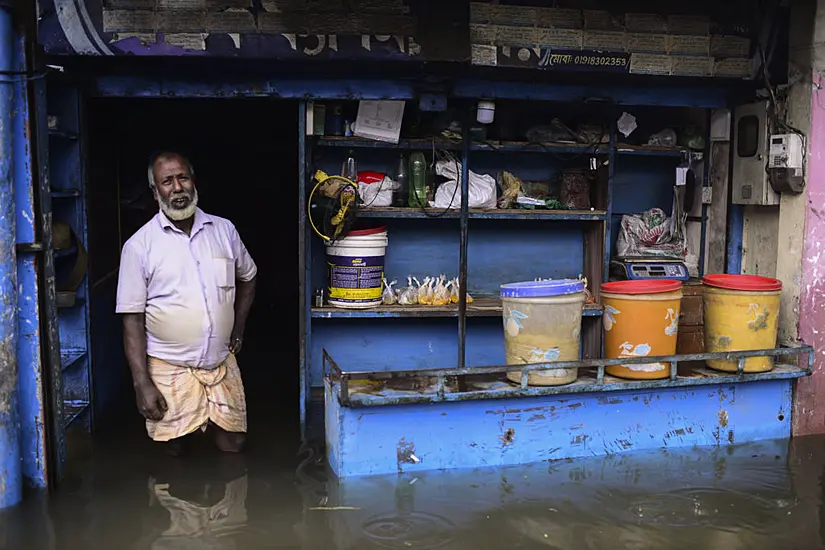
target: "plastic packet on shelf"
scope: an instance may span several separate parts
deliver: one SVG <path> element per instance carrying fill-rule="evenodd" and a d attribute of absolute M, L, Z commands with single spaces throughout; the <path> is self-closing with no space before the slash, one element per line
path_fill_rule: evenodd
<path fill-rule="evenodd" d="M 451 297 L 450 292 L 451 282 L 447 282 L 445 275 L 442 274 L 436 281 L 434 287 L 432 305 L 437 306 L 443 306 L 449 304 L 451 301 Z"/>
<path fill-rule="evenodd" d="M 398 297 L 392 287 L 398 281 L 387 282 L 386 278 L 384 278 L 383 281 L 384 288 L 382 294 L 382 301 L 383 305 L 395 305 L 398 301 Z"/>
<path fill-rule="evenodd" d="M 450 298 L 451 302 L 456 304 L 459 302 L 460 288 L 459 278 L 456 278 L 451 281 Z M 468 292 L 466 295 L 466 301 L 468 304 L 473 302 L 473 299 Z"/>
<path fill-rule="evenodd" d="M 398 296 L 398 304 L 403 305 L 414 305 L 418 304 L 418 288 L 413 285 L 413 277 L 408 276 L 407 280 L 408 282 L 408 286 L 400 290 Z"/>
<path fill-rule="evenodd" d="M 432 287 L 434 278 L 430 277 L 426 277 L 423 283 L 419 286 L 418 291 L 418 303 L 425 305 L 433 305 L 433 289 Z"/>

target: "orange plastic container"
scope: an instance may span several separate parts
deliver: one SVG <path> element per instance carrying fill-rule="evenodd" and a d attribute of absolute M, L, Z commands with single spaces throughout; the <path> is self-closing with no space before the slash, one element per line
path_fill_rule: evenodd
<path fill-rule="evenodd" d="M 682 291 L 682 282 L 670 280 L 637 280 L 605 283 L 601 287 L 604 309 L 603 322 L 605 334 L 605 356 L 609 359 L 628 357 L 674 355 L 676 350 Z M 657 363 L 611 366 L 605 368 L 606 373 L 618 377 L 632 379 L 661 379 L 669 377 L 670 363 Z"/>

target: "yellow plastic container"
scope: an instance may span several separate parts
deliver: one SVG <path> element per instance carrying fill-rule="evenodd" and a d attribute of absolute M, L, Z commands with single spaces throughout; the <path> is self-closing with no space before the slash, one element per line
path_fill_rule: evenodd
<path fill-rule="evenodd" d="M 504 284 L 501 289 L 506 365 L 519 365 L 564 361 L 577 361 L 580 357 L 580 345 L 581 323 L 585 299 L 583 281 L 571 279 Z M 550 369 L 533 371 L 528 374 L 528 384 L 532 386 L 553 386 L 573 383 L 578 377 L 578 368 L 564 369 Z M 517 384 L 521 383 L 521 370 L 507 372 L 507 380 Z"/>
<path fill-rule="evenodd" d="M 675 355 L 676 351 L 680 310 L 682 295 L 682 282 L 670 280 L 638 280 L 605 283 L 601 287 L 604 306 L 603 323 L 605 334 L 605 356 L 609 359 L 624 357 L 657 356 Z M 670 373 L 670 363 L 655 363 L 609 366 L 605 368 L 606 373 L 618 377 L 630 379 L 666 379 Z"/>
<path fill-rule="evenodd" d="M 703 280 L 705 287 L 703 294 L 705 346 L 706 352 L 747 351 L 751 350 L 772 349 L 776 347 L 778 328 L 778 316 L 782 283 L 776 279 L 746 275 L 719 274 L 706 276 Z M 773 357 L 754 357 L 745 359 L 744 372 L 750 373 L 770 371 L 773 367 Z M 727 372 L 737 372 L 739 361 L 709 360 L 706 365 L 712 369 Z"/>

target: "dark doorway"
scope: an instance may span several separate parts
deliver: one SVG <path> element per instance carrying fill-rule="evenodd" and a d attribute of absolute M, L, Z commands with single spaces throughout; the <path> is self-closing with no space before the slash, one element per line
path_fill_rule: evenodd
<path fill-rule="evenodd" d="M 147 182 L 147 162 L 151 153 L 165 148 L 187 154 L 194 167 L 202 210 L 229 219 L 236 227 L 258 266 L 257 296 L 248 323 L 244 347 L 238 359 L 244 379 L 249 412 L 250 448 L 265 440 L 296 441 L 298 437 L 298 268 L 297 264 L 298 110 L 296 102 L 268 100 L 98 99 L 87 104 L 87 142 L 89 246 L 92 305 L 91 321 L 97 431 L 102 438 L 112 431 L 123 432 L 124 419 L 133 419 L 137 438 L 143 429 L 134 402 L 128 369 L 123 358 L 119 321 L 114 314 L 114 296 L 121 245 L 158 211 Z"/>

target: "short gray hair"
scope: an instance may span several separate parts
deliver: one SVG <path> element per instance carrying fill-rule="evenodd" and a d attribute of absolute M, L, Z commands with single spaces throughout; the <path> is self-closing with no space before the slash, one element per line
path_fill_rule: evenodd
<path fill-rule="evenodd" d="M 150 188 L 155 188 L 156 184 L 153 172 L 154 166 L 158 160 L 164 158 L 177 157 L 183 160 L 187 163 L 189 169 L 190 175 L 194 177 L 195 173 L 194 167 L 188 157 L 182 154 L 172 151 L 161 151 L 151 155 L 149 161 L 147 172 L 147 177 Z"/>

